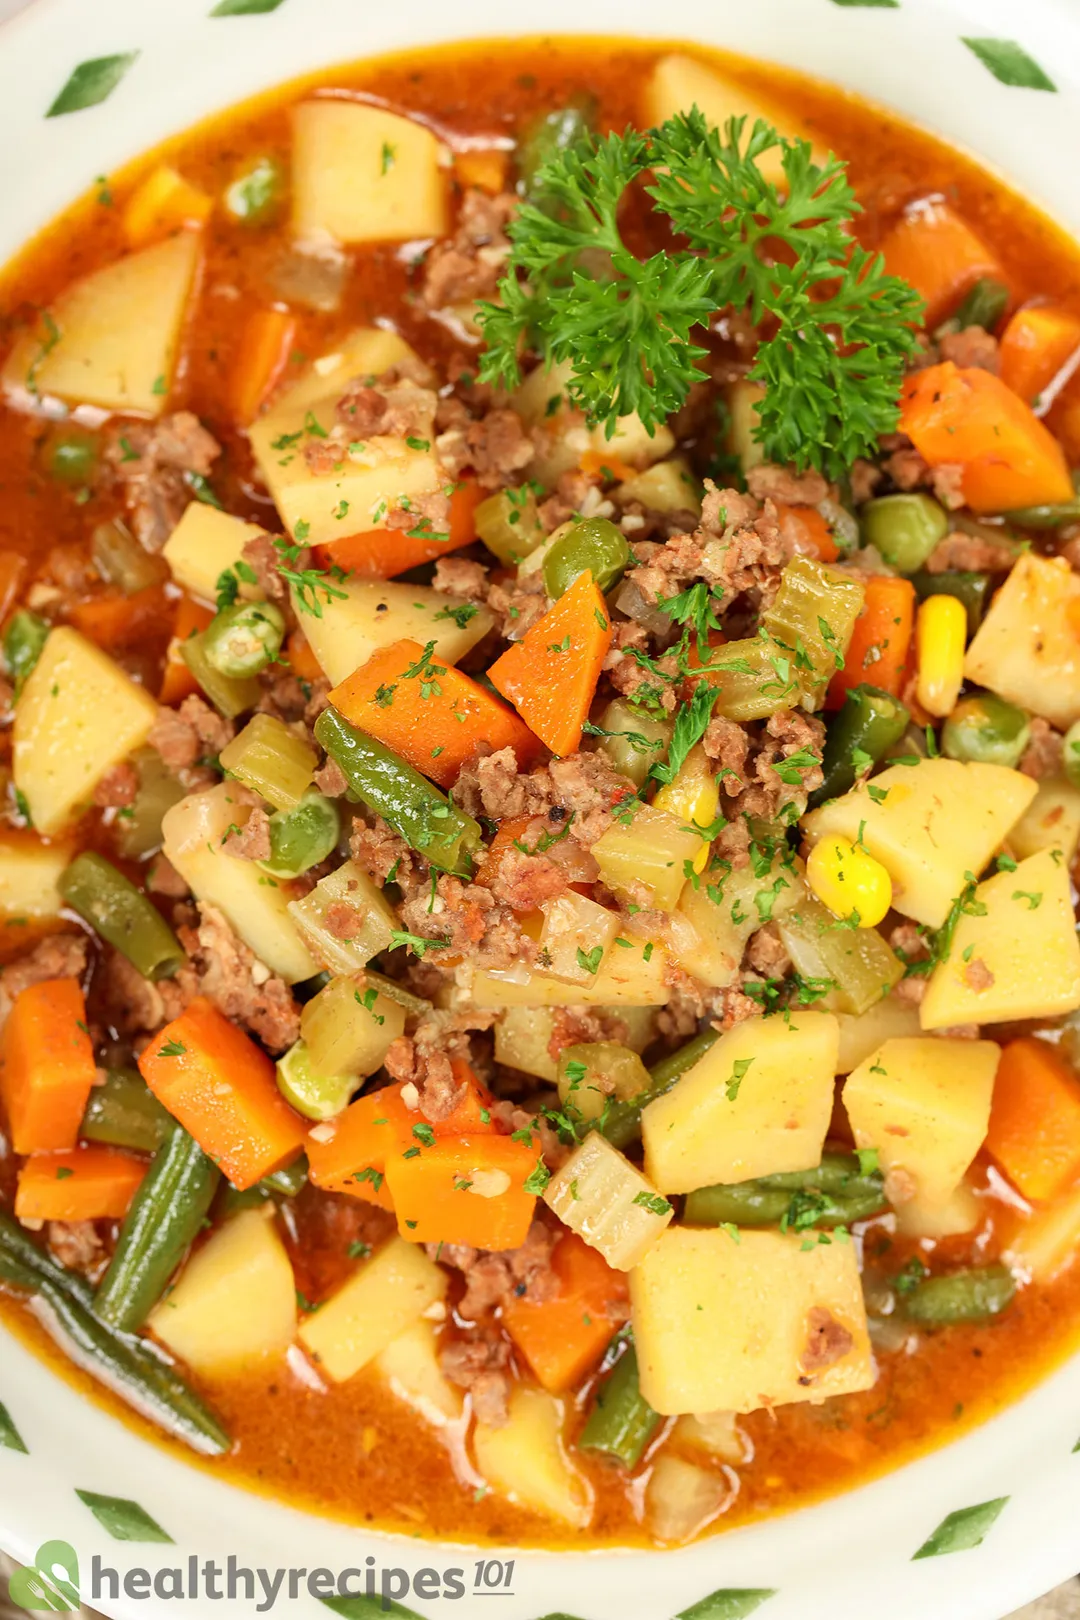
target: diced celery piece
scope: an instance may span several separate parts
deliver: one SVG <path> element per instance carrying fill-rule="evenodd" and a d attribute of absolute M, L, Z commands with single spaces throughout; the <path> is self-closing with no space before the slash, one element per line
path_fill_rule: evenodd
<path fill-rule="evenodd" d="M 780 588 L 774 601 L 761 617 L 763 626 L 791 660 L 791 677 L 799 687 L 806 707 L 816 708 L 832 675 L 840 668 L 865 597 L 864 587 L 850 576 L 807 557 L 797 555 L 782 571 Z"/>
<path fill-rule="evenodd" d="M 393 909 L 367 873 L 353 861 L 348 861 L 324 878 L 302 900 L 290 902 L 289 911 L 311 953 L 334 973 L 350 974 L 362 971 L 370 959 L 388 947 L 397 923 Z"/>
<path fill-rule="evenodd" d="M 647 805 L 641 805 L 628 826 L 616 819 L 592 848 L 604 882 L 617 891 L 628 893 L 633 898 L 639 889 L 644 890 L 652 905 L 667 912 L 675 911 L 686 880 L 686 863 L 692 863 L 701 848 L 701 840 L 697 833 L 686 828 L 676 817 Z"/>
<path fill-rule="evenodd" d="M 347 976 L 334 979 L 304 1006 L 301 1016 L 301 1037 L 306 1047 L 309 1069 L 319 1075 L 371 1075 L 381 1066 L 391 1042 L 404 1032 L 405 1010 L 372 987 L 365 987 Z"/>
<path fill-rule="evenodd" d="M 278 717 L 257 713 L 222 752 L 220 758 L 221 765 L 231 775 L 269 801 L 278 810 L 290 811 L 296 808 L 310 786 L 319 756 L 305 739 L 296 735 Z"/>
<path fill-rule="evenodd" d="M 816 899 L 807 895 L 794 910 L 783 917 L 779 924 L 781 937 L 797 971 L 804 979 L 832 981 L 834 988 L 825 1002 L 840 1012 L 860 1014 L 888 994 L 904 975 L 904 965 L 874 928 L 853 928 L 839 920 Z"/>
<path fill-rule="evenodd" d="M 520 488 L 503 490 L 481 502 L 476 509 L 474 520 L 477 534 L 490 551 L 506 566 L 515 567 L 544 541 L 546 534 L 538 515 L 535 496 L 528 484 Z"/>

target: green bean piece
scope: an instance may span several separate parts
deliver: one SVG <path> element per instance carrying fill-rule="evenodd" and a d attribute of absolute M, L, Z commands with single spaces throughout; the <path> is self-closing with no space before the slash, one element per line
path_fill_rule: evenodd
<path fill-rule="evenodd" d="M 39 658 L 52 627 L 47 621 L 29 610 L 19 610 L 10 619 L 5 633 L 3 647 L 6 672 L 12 677 L 17 698 Z"/>
<path fill-rule="evenodd" d="M 573 145 L 594 127 L 596 108 L 595 98 L 584 97 L 561 108 L 541 116 L 532 123 L 520 142 L 517 153 L 518 190 L 529 202 L 543 207 L 548 199 L 538 179 L 539 172 L 546 163 Z"/>
<path fill-rule="evenodd" d="M 234 221 L 249 227 L 257 227 L 272 224 L 281 212 L 286 192 L 286 177 L 281 164 L 272 157 L 262 156 L 226 189 L 224 200 L 226 210 Z"/>
<path fill-rule="evenodd" d="M 860 509 L 860 523 L 863 542 L 876 548 L 885 561 L 906 575 L 919 570 L 949 529 L 949 519 L 943 507 L 929 495 L 917 493 L 899 493 L 870 500 Z"/>
<path fill-rule="evenodd" d="M 886 1207 L 883 1178 L 879 1171 L 863 1171 L 855 1154 L 824 1154 L 820 1167 L 802 1172 L 789 1172 L 734 1184 L 721 1184 L 696 1190 L 687 1196 L 683 1219 L 690 1225 L 734 1225 L 752 1227 L 780 1224 L 790 1230 L 847 1225 L 870 1216 Z"/>
<path fill-rule="evenodd" d="M 275 811 L 269 818 L 270 858 L 259 864 L 274 876 L 285 878 L 295 877 L 327 859 L 337 846 L 341 831 L 339 810 L 336 801 L 310 789 L 295 809 Z"/>
<path fill-rule="evenodd" d="M 811 808 L 846 793 L 870 763 L 877 764 L 903 735 L 910 720 L 909 710 L 898 699 L 871 685 L 863 684 L 848 691 L 844 704 L 828 725 L 822 763 L 824 780 L 809 798 Z"/>
<path fill-rule="evenodd" d="M 1067 502 L 1014 509 L 1004 514 L 1008 521 L 1020 527 L 1035 530 L 1052 530 L 1068 524 L 1080 522 L 1080 495 Z"/>
<path fill-rule="evenodd" d="M 331 706 L 320 713 L 314 728 L 316 739 L 343 771 L 351 791 L 381 817 L 435 868 L 463 876 L 471 875 L 471 858 L 482 842 L 481 827 L 394 752 L 350 724 Z"/>
<path fill-rule="evenodd" d="M 206 696 L 224 718 L 234 719 L 242 713 L 253 708 L 261 695 L 261 687 L 255 678 L 242 679 L 224 676 L 206 656 L 204 641 L 206 631 L 190 636 L 180 644 L 180 655 Z"/>
<path fill-rule="evenodd" d="M 44 1314 L 44 1324 L 70 1359 L 148 1418 L 202 1454 L 221 1454 L 229 1450 L 232 1442 L 218 1419 L 185 1381 L 146 1341 L 115 1331 L 97 1319 L 90 1309 L 92 1290 L 85 1278 L 56 1263 L 48 1253 L 30 1240 L 8 1213 L 0 1210 L 0 1279 L 36 1297 Z"/>
<path fill-rule="evenodd" d="M 285 1168 L 272 1172 L 262 1179 L 257 1185 L 266 1187 L 270 1192 L 285 1197 L 296 1197 L 308 1182 L 308 1161 L 306 1155 L 302 1155 Z"/>
<path fill-rule="evenodd" d="M 152 1153 L 162 1146 L 176 1123 L 150 1091 L 138 1070 L 133 1068 L 114 1068 L 107 1071 L 105 1082 L 92 1088 L 80 1129 L 83 1138 L 117 1147 Z"/>
<path fill-rule="evenodd" d="M 543 563 L 544 583 L 548 596 L 554 599 L 561 597 L 581 574 L 589 570 L 602 594 L 614 588 L 633 559 L 626 538 L 617 526 L 605 518 L 589 518 L 575 523 L 548 551 Z"/>
<path fill-rule="evenodd" d="M 994 278 L 984 277 L 977 280 L 971 287 L 952 317 L 940 324 L 933 335 L 938 338 L 977 326 L 991 332 L 997 327 L 1009 303 L 1010 293 L 1007 286 Z"/>
<path fill-rule="evenodd" d="M 162 825 L 165 814 L 185 795 L 184 785 L 167 768 L 156 750 L 148 748 L 136 751 L 130 761 L 137 771 L 139 783 L 133 803 L 117 811 L 111 830 L 118 854 L 126 860 L 140 860 L 160 850 L 163 838 Z"/>
<path fill-rule="evenodd" d="M 946 719 L 941 734 L 941 750 L 950 758 L 961 761 L 999 765 L 1014 768 L 1030 742 L 1031 730 L 1029 717 L 1023 710 L 990 692 L 981 692 L 962 699 Z"/>
<path fill-rule="evenodd" d="M 62 897 L 104 940 L 118 950 L 146 977 L 154 980 L 173 976 L 186 959 L 182 945 L 152 902 L 101 855 L 90 851 L 79 854 L 62 873 L 58 885 Z"/>
<path fill-rule="evenodd" d="M 631 1470 L 636 1466 L 662 1420 L 641 1394 L 636 1349 L 629 1343 L 609 1375 L 596 1391 L 591 1409 L 577 1442 L 578 1450 L 602 1453 Z"/>
<path fill-rule="evenodd" d="M 1080 788 L 1080 721 L 1073 723 L 1066 732 L 1063 740 L 1062 763 L 1064 773 L 1071 784 Z"/>
<path fill-rule="evenodd" d="M 273 1172 L 249 1188 L 242 1190 L 235 1188 L 226 1182 L 222 1182 L 216 1212 L 222 1218 L 227 1218 L 245 1209 L 260 1206 L 270 1199 L 291 1198 L 297 1196 L 308 1180 L 308 1161 L 304 1154 L 286 1169 Z"/>
<path fill-rule="evenodd" d="M 988 574 L 965 571 L 947 571 L 940 573 L 916 572 L 910 576 L 920 602 L 932 595 L 943 594 L 954 596 L 962 602 L 967 613 L 969 638 L 973 636 L 980 626 L 991 591 L 991 578 Z"/>
<path fill-rule="evenodd" d="M 165 583 L 170 577 L 168 567 L 161 554 L 148 552 L 119 519 L 94 526 L 91 538 L 91 555 L 97 572 L 106 583 L 116 586 L 124 595 L 130 596 L 156 585 Z"/>
<path fill-rule="evenodd" d="M 939 1326 L 986 1321 L 1006 1310 L 1017 1290 L 1014 1278 L 1004 1265 L 996 1264 L 962 1271 L 946 1276 L 932 1277 L 920 1282 L 903 1297 L 903 1309 L 910 1318 L 927 1326 Z"/>
<path fill-rule="evenodd" d="M 278 1088 L 285 1100 L 305 1118 L 317 1121 L 327 1120 L 342 1112 L 359 1084 L 358 1076 L 349 1074 L 327 1075 L 313 1069 L 306 1043 L 299 1039 L 277 1062 L 276 1076 Z"/>
<path fill-rule="evenodd" d="M 201 1229 L 220 1178 L 220 1171 L 187 1132 L 177 1125 L 155 1156 L 123 1222 L 114 1254 L 95 1294 L 94 1310 L 101 1320 L 120 1331 L 133 1332 L 142 1326 L 163 1294 L 174 1271 Z"/>
<path fill-rule="evenodd" d="M 719 1037 L 719 1032 L 708 1027 L 682 1047 L 662 1059 L 649 1069 L 650 1085 L 635 1098 L 614 1103 L 597 1126 L 613 1146 L 622 1149 L 639 1139 L 641 1132 L 641 1117 L 643 1110 L 649 1103 L 666 1094 L 710 1049 Z"/>
<path fill-rule="evenodd" d="M 89 484 L 94 474 L 97 462 L 98 442 L 95 434 L 75 424 L 69 423 L 54 425 L 45 436 L 40 451 L 42 464 L 47 474 L 58 482 L 75 487 L 83 487 Z"/>
<path fill-rule="evenodd" d="M 240 680 L 257 675 L 277 658 L 284 639 L 286 623 L 282 610 L 270 601 L 239 602 L 219 612 L 202 634 L 202 647 L 205 658 L 218 673 L 232 679 Z"/>

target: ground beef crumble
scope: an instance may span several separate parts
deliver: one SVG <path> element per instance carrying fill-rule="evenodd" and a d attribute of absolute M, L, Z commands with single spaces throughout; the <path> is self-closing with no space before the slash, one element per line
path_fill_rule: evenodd
<path fill-rule="evenodd" d="M 129 421 L 109 434 L 104 453 L 105 463 L 121 487 L 134 534 L 149 551 L 160 551 L 195 495 L 189 478 L 208 478 L 222 448 L 191 412 L 181 411 L 163 418 L 154 424 Z"/>

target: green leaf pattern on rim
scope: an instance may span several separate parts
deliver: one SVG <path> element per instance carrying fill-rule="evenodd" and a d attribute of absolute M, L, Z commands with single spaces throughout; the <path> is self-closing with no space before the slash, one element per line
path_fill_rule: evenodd
<path fill-rule="evenodd" d="M 967 37 L 962 36 L 962 41 L 1001 83 L 1008 86 L 1055 92 L 1058 88 L 1037 62 L 1017 43 L 1006 39 Z"/>
<path fill-rule="evenodd" d="M 744 1620 L 775 1594 L 775 1589 L 721 1589 L 677 1614 L 676 1620 Z"/>
<path fill-rule="evenodd" d="M 285 0 L 220 0 L 208 14 L 212 17 L 239 15 L 264 14 L 275 11 L 283 4 Z"/>
<path fill-rule="evenodd" d="M 28 1449 L 13 1421 L 6 1406 L 0 1401 L 0 1447 L 28 1455 Z"/>
<path fill-rule="evenodd" d="M 89 59 L 77 65 L 47 111 L 45 116 L 50 118 L 86 109 L 104 102 L 113 92 L 138 58 L 140 52 L 136 51 Z"/>
<path fill-rule="evenodd" d="M 405 1607 L 393 1600 L 385 1600 L 380 1597 L 356 1595 L 325 1598 L 319 1599 L 325 1606 L 344 1620 L 381 1620 L 388 1615 L 399 1620 L 422 1620 L 415 1611 Z"/>
<path fill-rule="evenodd" d="M 980 1545 L 1008 1502 L 1010 1497 L 1005 1496 L 966 1508 L 954 1511 L 947 1516 L 913 1556 L 913 1561 L 972 1549 Z"/>
<path fill-rule="evenodd" d="M 843 8 L 866 8 L 899 9 L 900 0 L 833 0 L 833 3 Z"/>
<path fill-rule="evenodd" d="M 139 1504 L 129 1499 L 102 1495 L 77 1489 L 76 1494 L 112 1538 L 120 1541 L 172 1543 L 173 1539 Z"/>

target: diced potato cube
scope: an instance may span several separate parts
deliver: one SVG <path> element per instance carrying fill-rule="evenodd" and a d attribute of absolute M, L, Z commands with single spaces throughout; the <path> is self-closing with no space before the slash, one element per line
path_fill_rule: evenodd
<path fill-rule="evenodd" d="M 693 861 L 701 847 L 700 836 L 674 816 L 644 804 L 626 826 L 616 819 L 591 848 L 599 867 L 602 880 L 611 888 L 641 902 L 642 891 L 648 904 L 670 913 L 675 910 L 686 881 L 685 863 Z"/>
<path fill-rule="evenodd" d="M 375 106 L 342 100 L 322 99 L 302 102 L 293 112 L 293 230 L 300 239 L 328 239 L 347 244 L 380 241 L 403 241 L 442 237 L 447 231 L 446 182 L 439 162 L 439 142 L 426 126 Z"/>
<path fill-rule="evenodd" d="M 891 1038 L 852 1072 L 843 1088 L 843 1101 L 858 1148 L 877 1148 L 891 1201 L 899 1205 L 914 1196 L 929 1205 L 943 1206 L 953 1194 L 985 1139 L 1000 1048 L 993 1042 L 941 1037 Z"/>
<path fill-rule="evenodd" d="M 511 1006 L 551 1007 L 568 1006 L 657 1007 L 668 1003 L 672 991 L 666 981 L 667 954 L 651 942 L 641 943 L 635 939 L 630 948 L 614 946 L 591 983 L 573 985 L 537 970 L 518 968 L 506 970 L 479 970 L 473 975 L 471 997 L 474 1006 L 498 1011 Z"/>
<path fill-rule="evenodd" d="M 301 421 L 309 408 L 325 409 L 329 396 L 337 398 L 344 394 L 349 383 L 360 376 L 377 376 L 402 361 L 409 360 L 419 364 L 419 358 L 409 344 L 394 331 L 380 327 L 360 327 L 343 337 L 333 350 L 316 358 L 274 401 L 270 410 L 260 421 L 273 427 L 276 435 L 282 431 L 285 421 L 299 417 Z M 277 449 L 278 456 L 286 456 L 308 436 L 303 434 L 292 446 L 284 445 Z M 320 425 L 331 426 L 328 420 Z"/>
<path fill-rule="evenodd" d="M 749 1019 L 732 1028 L 663 1096 L 646 1106 L 642 1118 L 646 1172 L 664 1193 L 684 1193 L 721 1182 L 729 1183 L 818 1166 L 832 1112 L 839 1033 L 834 1015 L 818 1012 L 796 1012 L 785 1018 Z"/>
<path fill-rule="evenodd" d="M 551 1178 L 542 1197 L 563 1223 L 599 1252 L 613 1269 L 630 1271 L 655 1244 L 673 1217 L 672 1207 L 631 1163 L 597 1131 L 592 1131 Z"/>
<path fill-rule="evenodd" d="M 433 1324 L 421 1318 L 383 1350 L 376 1359 L 376 1369 L 395 1396 L 404 1401 L 436 1428 L 458 1422 L 463 1414 L 463 1394 L 444 1375 L 438 1362 L 438 1348 Z"/>
<path fill-rule="evenodd" d="M 728 1410 L 711 1413 L 681 1416 L 675 1425 L 671 1437 L 674 1442 L 697 1449 L 734 1466 L 742 1465 L 749 1460 L 753 1453 L 752 1445 L 738 1423 L 736 1415 Z"/>
<path fill-rule="evenodd" d="M 1060 1016 L 1080 1006 L 1080 950 L 1071 898 L 1067 863 L 1059 850 L 1046 850 L 1019 863 L 1014 871 L 1001 871 L 977 887 L 973 906 L 986 908 L 981 914 L 962 913 L 955 930 L 949 956 L 935 968 L 920 1006 L 921 1027 L 928 1030 L 967 1022 L 988 1023 Z"/>
<path fill-rule="evenodd" d="M 294 810 L 311 786 L 319 755 L 306 739 L 298 735 L 276 716 L 257 713 L 221 752 L 220 761 L 223 769 L 281 810 Z"/>
<path fill-rule="evenodd" d="M 232 824 L 242 825 L 251 811 L 240 803 L 227 781 L 187 797 L 166 812 L 162 824 L 164 853 L 201 903 L 219 908 L 238 935 L 265 965 L 290 984 L 312 977 L 318 970 L 287 909 L 295 886 L 264 873 L 255 863 L 229 855 L 221 845 Z"/>
<path fill-rule="evenodd" d="M 806 1247 L 803 1235 L 742 1229 L 736 1241 L 726 1230 L 671 1227 L 630 1276 L 632 1314 L 642 1394 L 655 1410 L 665 1415 L 726 1410 L 741 1413 L 788 1402 L 816 1401 L 869 1388 L 875 1379 L 855 1246 L 839 1239 Z"/>
<path fill-rule="evenodd" d="M 319 663 L 333 685 L 340 684 L 380 648 L 406 638 L 425 644 L 435 642 L 433 656 L 439 663 L 456 664 L 491 628 L 495 619 L 488 609 L 481 607 L 471 614 L 463 613 L 460 625 L 452 613 L 466 604 L 424 585 L 362 580 L 351 576 L 336 584 L 345 596 L 322 603 L 322 617 L 303 615 L 304 632 Z"/>
<path fill-rule="evenodd" d="M 663 56 L 655 66 L 645 89 L 645 120 L 648 125 L 660 124 L 680 113 L 687 113 L 695 106 L 704 114 L 708 123 L 724 133 L 724 125 L 733 117 L 745 116 L 748 122 L 743 134 L 744 145 L 755 120 L 760 118 L 776 127 L 781 134 L 794 138 L 804 132 L 797 122 L 717 68 L 680 53 Z M 786 182 L 778 148 L 773 148 L 758 157 L 757 166 L 766 179 L 786 190 Z"/>
<path fill-rule="evenodd" d="M 405 1015 L 403 1007 L 371 987 L 363 988 L 350 977 L 336 977 L 304 1005 L 301 1016 L 301 1036 L 306 1045 L 312 1071 L 319 1074 L 368 1076 L 380 1069 L 391 1042 L 404 1033 Z"/>
<path fill-rule="evenodd" d="M 587 1528 L 592 1518 L 592 1491 L 587 1481 L 570 1465 L 563 1444 L 564 1406 L 558 1397 L 519 1384 L 511 1398 L 509 1421 L 498 1428 L 478 1423 L 474 1438 L 476 1464 L 489 1486 L 511 1502 L 579 1529 Z"/>
<path fill-rule="evenodd" d="M 44 396 L 157 418 L 168 401 L 183 319 L 199 258 L 198 234 L 183 230 L 171 238 L 112 262 L 72 284 L 57 300 L 44 323 L 16 342 L 1 375 L 5 392 L 20 408 L 33 408 Z"/>
<path fill-rule="evenodd" d="M 362 1264 L 346 1283 L 302 1324 L 298 1334 L 303 1345 L 331 1380 L 343 1383 L 379 1355 L 446 1295 L 447 1274 L 418 1246 L 395 1236 L 372 1258 Z"/>
<path fill-rule="evenodd" d="M 845 1076 L 861 1064 L 887 1040 L 902 1037 L 916 1037 L 922 1032 L 917 1005 L 894 994 L 882 999 L 863 1014 L 838 1014 L 839 1042 L 837 1073 Z"/>
<path fill-rule="evenodd" d="M 911 1238 L 937 1240 L 974 1231 L 982 1222 L 986 1206 L 967 1181 L 963 1180 L 944 1204 L 930 1202 L 919 1195 L 903 1203 L 896 1210 L 897 1231 L 902 1235 Z"/>
<path fill-rule="evenodd" d="M 1024 859 L 1045 849 L 1061 849 L 1066 863 L 1070 865 L 1080 843 L 1080 790 L 1062 777 L 1050 777 L 1039 782 L 1036 795 L 1028 809 L 1009 832 L 1009 844 L 1016 856 Z"/>
<path fill-rule="evenodd" d="M 685 457 L 677 456 L 657 463 L 623 483 L 617 492 L 623 501 L 637 501 L 650 510 L 671 514 L 687 510 L 700 517 L 702 501 L 700 484 Z"/>
<path fill-rule="evenodd" d="M 755 436 L 760 421 L 759 406 L 765 395 L 763 384 L 741 379 L 728 385 L 724 393 L 729 413 L 728 450 L 739 459 L 744 474 L 765 461 L 765 449 L 763 442 Z"/>
<path fill-rule="evenodd" d="M 219 1227 L 189 1260 L 176 1283 L 153 1312 L 148 1323 L 157 1338 L 198 1373 L 217 1373 L 282 1353 L 293 1341 L 296 1329 L 296 1294 L 292 1268 L 268 1206 L 239 1212 Z"/>
<path fill-rule="evenodd" d="M 546 1007 L 508 1006 L 500 1014 L 494 1026 L 494 1054 L 496 1062 L 555 1083 L 558 1075 L 558 1062 L 551 1056 L 549 1045 L 554 1027 L 555 1012 Z"/>
<path fill-rule="evenodd" d="M 1080 579 L 1063 559 L 1029 553 L 1021 555 L 997 592 L 980 627 L 967 650 L 964 671 L 967 679 L 1042 717 L 1064 731 L 1080 716 L 1080 647 L 1071 616 L 1080 597 Z"/>
<path fill-rule="evenodd" d="M 174 582 L 192 595 L 211 605 L 215 603 L 220 575 L 241 560 L 244 546 L 264 532 L 257 524 L 249 523 L 200 501 L 193 501 L 187 508 L 164 546 L 162 554 L 169 566 Z M 257 586 L 239 579 L 239 595 L 248 600 L 258 599 L 263 595 Z"/>
<path fill-rule="evenodd" d="M 645 1500 L 649 1523 L 653 1536 L 660 1542 L 680 1544 L 692 1539 L 730 1505 L 735 1496 L 735 1486 L 727 1475 L 703 1468 L 665 1451 L 655 1460 L 646 1487 Z"/>
<path fill-rule="evenodd" d="M 290 915 L 313 956 L 334 973 L 349 974 L 360 972 L 372 958 L 389 946 L 397 923 L 396 915 L 383 893 L 359 864 L 349 860 L 320 880 L 303 899 L 289 902 Z M 342 910 L 345 906 L 353 915 L 343 914 L 349 932 L 343 932 Z"/>
<path fill-rule="evenodd" d="M 58 917 L 65 904 L 59 892 L 58 883 L 61 874 L 72 859 L 74 851 L 71 845 L 62 843 L 44 843 L 31 833 L 12 831 L 0 837 L 0 918 L 35 922 Z"/>
<path fill-rule="evenodd" d="M 158 706 L 148 692 L 133 681 L 111 658 L 73 628 L 62 626 L 52 630 L 16 704 L 13 734 L 13 773 L 15 786 L 25 797 L 34 828 L 48 837 L 67 827 L 89 802 L 101 777 L 144 744 L 157 719 Z"/>
<path fill-rule="evenodd" d="M 610 439 L 602 423 L 590 428 L 582 412 L 570 407 L 566 390 L 573 368 L 567 361 L 546 370 L 541 366 L 532 371 L 511 397 L 511 405 L 534 432 L 538 450 L 528 469 L 530 477 L 547 487 L 553 487 L 561 473 L 579 465 L 582 455 L 591 450 L 642 469 L 668 456 L 675 447 L 674 435 L 668 427 L 661 425 L 650 435 L 636 414 L 620 418 Z"/>
<path fill-rule="evenodd" d="M 1000 766 L 936 758 L 923 760 L 916 766 L 894 765 L 875 775 L 873 798 L 865 782 L 807 816 L 802 824 L 811 844 L 830 834 L 861 841 L 861 847 L 886 867 L 893 882 L 893 907 L 902 914 L 937 929 L 942 926 L 954 899 L 964 887 L 966 871 L 980 872 L 1036 796 L 1036 782 L 1019 772 Z"/>
<path fill-rule="evenodd" d="M 615 770 L 628 777 L 637 788 L 641 788 L 652 765 L 662 760 L 672 734 L 672 722 L 637 714 L 624 698 L 614 698 L 605 708 L 599 717 L 599 726 L 610 735 L 603 737 L 599 744 L 600 750 L 607 756 Z"/>
<path fill-rule="evenodd" d="M 1020 1222 L 1005 1251 L 1004 1260 L 1020 1275 L 1042 1285 L 1051 1282 L 1071 1265 L 1080 1251 L 1080 1187 L 1077 1187 Z"/>
<path fill-rule="evenodd" d="M 544 922 L 538 944 L 547 970 L 555 977 L 577 984 L 588 984 L 593 981 L 619 930 L 618 914 L 569 889 L 565 894 L 543 905 Z"/>

